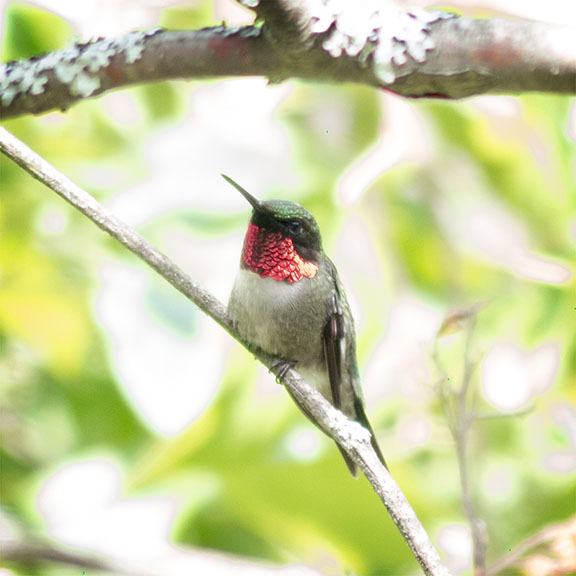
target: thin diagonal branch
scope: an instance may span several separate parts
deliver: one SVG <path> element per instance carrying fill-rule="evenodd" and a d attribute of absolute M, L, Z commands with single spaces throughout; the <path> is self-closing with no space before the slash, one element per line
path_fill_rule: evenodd
<path fill-rule="evenodd" d="M 324 431 L 346 451 L 363 472 L 384 504 L 427 576 L 448 576 L 449 572 L 440 559 L 427 534 L 401 490 L 381 462 L 371 445 L 369 432 L 360 425 L 347 419 L 342 413 L 334 408 L 319 392 L 304 381 L 297 371 L 290 369 L 282 378 L 282 383 L 288 388 L 299 404 L 314 416 L 314 421 L 320 424 Z M 225 329 L 231 336 L 249 350 L 248 345 L 237 334 L 228 316 L 226 307 L 212 295 L 190 279 L 187 274 L 139 234 L 123 223 L 85 191 L 74 183 L 5 129 L 0 126 L 0 150 L 35 178 L 44 184 L 85 215 L 104 231 L 126 247 Z M 275 374 L 279 366 L 273 359 L 255 356 Z"/>

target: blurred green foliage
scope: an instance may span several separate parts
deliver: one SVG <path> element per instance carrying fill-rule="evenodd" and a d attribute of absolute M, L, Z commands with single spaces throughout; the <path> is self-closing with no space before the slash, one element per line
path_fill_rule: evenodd
<path fill-rule="evenodd" d="M 2 36 L 2 55 L 3 61 L 7 61 L 38 56 L 47 52 L 64 48 L 72 33 L 72 29 L 68 22 L 55 14 L 26 3 L 14 2 L 9 2 L 4 10 L 5 26 Z M 45 33 L 50 29 L 50 34 Z"/>
<path fill-rule="evenodd" d="M 351 217 L 362 222 L 380 264 L 374 275 L 352 280 L 368 312 L 358 337 L 360 360 L 369 358 L 387 329 L 386 310 L 400 294 L 410 294 L 441 316 L 452 308 L 488 301 L 477 320 L 474 353 L 479 360 L 495 342 L 510 341 L 529 351 L 549 342 L 558 348 L 559 362 L 553 385 L 535 398 L 533 412 L 524 417 L 489 420 L 475 425 L 472 447 L 476 498 L 490 535 L 489 557 L 492 562 L 549 523 L 562 521 L 574 512 L 574 476 L 549 466 L 555 454 L 574 452 L 568 420 L 555 417 L 560 406 L 574 424 L 576 393 L 576 283 L 574 279 L 576 206 L 575 146 L 565 133 L 571 107 L 568 99 L 537 95 L 515 99 L 511 117 L 469 102 L 446 103 L 424 102 L 412 104 L 430 139 L 428 159 L 405 161 L 381 174 L 353 206 L 347 206 L 332 194 L 344 172 L 376 143 L 388 111 L 381 96 L 369 88 L 297 84 L 274 114 L 289 141 L 293 165 L 300 183 L 298 196 L 279 181 L 272 193 L 303 202 L 318 218 L 330 252 Z M 319 453 L 308 461 L 297 459 L 286 442 L 304 420 L 289 402 L 259 394 L 246 383 L 258 373 L 251 357 L 235 348 L 228 353 L 219 391 L 200 416 L 180 436 L 160 437 L 129 399 L 111 359 L 95 298 L 100 286 L 100 266 L 111 259 L 125 264 L 134 260 L 77 213 L 7 159 L 0 156 L 0 330 L 1 472 L 3 517 L 41 537 L 46 532 L 45 518 L 37 505 L 41 486 L 62 466 L 102 453 L 121 466 L 125 496 L 176 495 L 181 506 L 171 533 L 175 542 L 281 562 L 304 562 L 333 573 L 349 570 L 359 574 L 417 574 L 415 561 L 367 482 L 350 480 L 336 450 L 321 437 Z M 128 125 L 121 124 L 106 106 L 108 97 L 80 104 L 66 113 L 10 120 L 3 125 L 104 202 L 151 176 L 145 143 L 182 123 L 203 84 L 141 86 L 130 91 L 138 117 Z M 422 402 L 410 401 L 399 389 L 369 409 L 394 475 L 433 538 L 444 525 L 464 522 L 455 456 L 434 386 L 439 374 L 430 361 L 429 378 L 421 380 Z M 507 260 L 483 255 L 467 242 L 467 225 L 461 219 L 471 203 L 499 206 L 524 233 L 529 250 L 571 272 L 562 282 L 536 281 L 514 271 Z M 62 18 L 27 4 L 12 2 L 6 12 L 2 45 L 3 60 L 28 57 L 65 46 L 73 28 Z M 183 181 L 181 191 L 192 208 L 157 213 L 142 230 L 160 244 L 166 231 L 177 230 L 197 243 L 240 232 L 246 216 L 208 209 Z M 196 341 L 205 338 L 195 315 L 184 316 L 170 288 L 148 291 L 147 306 L 157 321 Z M 189 8 L 165 8 L 161 24 L 181 28 L 214 25 L 209 2 Z M 424 415 L 432 425 L 431 440 L 411 450 L 404 449 L 401 428 L 408 417 Z M 495 502 L 489 489 L 491 468 L 507 471 L 506 499 Z M 441 350 L 449 374 L 463 373 L 462 346 L 451 352 L 449 345 Z M 478 410 L 494 411 L 482 395 L 478 377 L 473 383 Z M 59 567 L 41 566 L 31 574 L 77 574 Z M 218 156 L 219 149 L 207 142 L 203 154 Z M 420 350 L 429 359 L 434 333 Z"/>

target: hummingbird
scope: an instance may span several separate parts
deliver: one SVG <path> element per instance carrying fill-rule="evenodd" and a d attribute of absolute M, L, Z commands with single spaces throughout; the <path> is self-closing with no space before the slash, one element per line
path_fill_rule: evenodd
<path fill-rule="evenodd" d="M 357 422 L 370 432 L 372 445 L 382 463 L 386 464 L 372 428 L 366 415 L 357 362 L 354 322 L 344 289 L 335 266 L 324 252 L 320 230 L 314 216 L 299 204 L 282 200 L 260 201 L 223 173 L 223 178 L 241 193 L 253 209 L 243 245 L 240 266 L 229 300 L 228 313 L 237 331 L 251 349 L 276 359 L 284 367 L 293 367 L 336 408 L 349 418 Z M 357 467 L 341 447 L 337 445 L 352 476 L 357 477 Z M 314 423 L 314 417 L 293 398 L 301 411 Z"/>

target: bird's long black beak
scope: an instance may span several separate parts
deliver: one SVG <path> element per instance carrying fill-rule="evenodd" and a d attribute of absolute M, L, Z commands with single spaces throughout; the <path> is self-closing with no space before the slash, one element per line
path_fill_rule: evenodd
<path fill-rule="evenodd" d="M 222 177 L 245 197 L 246 200 L 251 204 L 255 211 L 260 212 L 265 212 L 266 210 L 262 202 L 257 199 L 237 183 L 225 174 L 221 174 Z"/>

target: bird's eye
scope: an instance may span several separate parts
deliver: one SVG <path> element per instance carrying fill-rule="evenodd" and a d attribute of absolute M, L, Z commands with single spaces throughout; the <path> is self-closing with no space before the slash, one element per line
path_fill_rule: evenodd
<path fill-rule="evenodd" d="M 288 221 L 286 226 L 288 231 L 291 235 L 295 236 L 299 235 L 302 231 L 302 225 L 300 221 L 298 220 L 291 220 L 289 221 Z"/>

